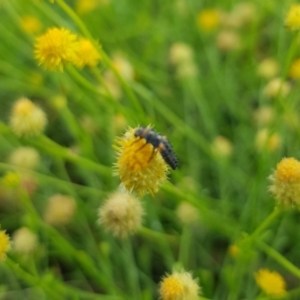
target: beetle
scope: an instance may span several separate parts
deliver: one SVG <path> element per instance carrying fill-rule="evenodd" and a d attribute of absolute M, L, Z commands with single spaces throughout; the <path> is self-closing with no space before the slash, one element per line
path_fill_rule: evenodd
<path fill-rule="evenodd" d="M 135 130 L 134 135 L 135 137 L 144 138 L 146 141 L 146 143 L 150 143 L 153 147 L 153 148 L 158 150 L 160 153 L 165 162 L 174 170 L 178 167 L 178 160 L 173 150 L 171 145 L 165 137 L 159 134 L 152 129 L 147 127 L 140 127 Z"/>

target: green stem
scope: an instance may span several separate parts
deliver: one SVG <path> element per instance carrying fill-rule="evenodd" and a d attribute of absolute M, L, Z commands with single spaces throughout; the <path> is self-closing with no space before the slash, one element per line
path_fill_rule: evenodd
<path fill-rule="evenodd" d="M 53 185 L 59 188 L 60 189 L 68 191 L 74 191 L 74 190 L 79 193 L 85 195 L 92 195 L 96 197 L 102 197 L 106 195 L 106 193 L 96 188 L 85 186 L 71 182 L 66 181 L 55 177 L 43 174 L 26 169 L 16 166 L 4 163 L 0 163 L 0 170 L 8 171 L 12 170 L 15 172 L 27 174 L 33 177 L 34 178 L 38 178 L 39 180 L 47 185 Z"/>
<path fill-rule="evenodd" d="M 102 175 L 107 176 L 111 176 L 111 168 L 94 162 L 93 161 L 73 153 L 68 149 L 61 146 L 45 136 L 41 135 L 34 139 L 28 140 L 29 144 L 33 145 L 38 148 L 52 155 L 62 158 L 86 168 L 88 168 Z"/>
<path fill-rule="evenodd" d="M 166 234 L 159 232 L 157 232 L 145 227 L 141 227 L 138 231 L 137 233 L 144 238 L 148 239 L 149 240 L 153 243 L 159 243 L 167 241 L 172 244 L 175 245 L 179 244 L 178 243 L 178 238 L 175 236 Z"/>
<path fill-rule="evenodd" d="M 263 230 L 264 230 L 270 225 L 272 221 L 278 217 L 281 212 L 281 210 L 279 207 L 275 207 L 273 211 L 256 229 L 249 237 L 251 240 L 255 240 Z"/>
<path fill-rule="evenodd" d="M 117 78 L 121 84 L 128 96 L 133 106 L 136 111 L 136 113 L 142 117 L 145 115 L 143 109 L 138 100 L 131 89 L 128 84 L 120 74 L 115 68 L 109 57 L 102 48 L 94 39 L 84 23 L 82 21 L 70 6 L 69 6 L 62 0 L 56 0 L 56 2 L 76 24 L 79 28 L 85 37 L 89 39 L 93 44 L 99 53 L 101 58 L 105 65 L 109 67 Z"/>
<path fill-rule="evenodd" d="M 256 243 L 259 247 L 262 250 L 270 257 L 274 259 L 276 261 L 287 270 L 300 279 L 300 269 L 294 265 L 288 260 L 274 249 L 265 243 L 261 241 L 256 241 Z"/>
<path fill-rule="evenodd" d="M 40 277 L 34 276 L 30 274 L 20 267 L 20 265 L 16 263 L 11 259 L 8 256 L 5 262 L 8 267 L 20 278 L 26 282 L 32 287 L 36 286 L 40 288 L 46 292 L 51 299 L 61 299 L 62 297 L 61 292 L 55 292 L 54 288 L 52 284 L 49 284 L 48 280 L 44 277 Z"/>

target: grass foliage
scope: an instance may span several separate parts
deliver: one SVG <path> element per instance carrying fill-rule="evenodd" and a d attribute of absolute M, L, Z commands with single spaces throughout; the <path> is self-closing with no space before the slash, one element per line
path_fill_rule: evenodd
<path fill-rule="evenodd" d="M 134 1 L 98 0 L 92 10 L 80 11 L 79 4 L 86 1 L 0 0 L 0 91 L 1 105 L 0 142 L 1 156 L 0 221 L 2 230 L 11 236 L 21 227 L 28 227 L 38 237 L 38 245 L 30 255 L 18 254 L 13 247 L 0 267 L 0 299 L 142 299 L 159 299 L 159 283 L 166 273 L 183 269 L 190 271 L 201 287 L 201 299 L 270 299 L 256 284 L 254 275 L 260 268 L 274 270 L 282 275 L 287 284 L 287 292 L 281 299 L 300 299 L 300 285 L 299 252 L 300 248 L 299 213 L 297 209 L 275 210 L 275 199 L 268 190 L 268 177 L 283 157 L 300 157 L 299 82 L 289 75 L 291 64 L 300 56 L 298 31 L 289 31 L 283 23 L 292 1 L 249 1 L 254 11 L 237 26 L 220 23 L 209 31 L 196 22 L 201 12 L 210 9 L 231 13 L 243 2 L 235 0 L 217 1 L 176 0 L 172 1 Z M 148 126 L 168 137 L 178 157 L 180 166 L 169 174 L 169 179 L 154 197 L 148 195 L 141 199 L 145 211 L 143 226 L 136 234 L 124 239 L 113 236 L 97 223 L 99 205 L 120 186 L 119 178 L 112 174 L 116 159 L 113 144 L 129 127 Z M 35 38 L 51 27 L 66 28 L 79 36 L 93 39 L 99 44 L 102 58 L 96 67 L 78 69 L 65 63 L 63 72 L 45 70 L 33 57 Z M 18 138 L 8 126 L 13 103 L 21 97 L 27 97 L 42 108 L 47 116 L 48 124 L 44 134 L 34 137 Z M 38 151 L 41 160 L 36 168 L 26 171 L 36 186 L 32 192 L 19 186 L 9 187 L 5 179 L 10 172 L 16 174 L 25 171 L 9 161 L 10 154 L 21 146 L 31 147 Z M 49 199 L 58 193 L 75 199 L 77 208 L 72 220 L 65 225 L 57 226 L 48 224 L 43 220 Z M 289 93 L 266 93 L 266 87 L 276 76 L 289 84 Z M 190 224 L 181 221 L 178 212 L 182 203 L 188 203 L 199 220 Z M 257 72 L 264 59 L 274 59 L 279 68 L 270 77 L 262 76 Z M 172 49 L 181 42 L 191 50 L 187 59 L 178 63 L 172 56 Z M 21 24 L 26 15 L 36 18 L 40 24 L 35 32 L 25 32 Z M 234 244 L 239 250 L 238 255 L 232 255 L 228 250 Z M 116 75 L 112 66 L 117 65 L 127 65 Z M 225 32 L 235 35 L 233 43 Z M 267 113 L 257 116 L 264 108 Z"/>

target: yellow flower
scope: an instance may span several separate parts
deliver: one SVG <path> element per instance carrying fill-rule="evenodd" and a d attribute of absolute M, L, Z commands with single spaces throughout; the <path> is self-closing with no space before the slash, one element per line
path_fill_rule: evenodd
<path fill-rule="evenodd" d="M 258 66 L 258 67 L 257 71 L 259 76 L 269 79 L 276 76 L 277 75 L 279 70 L 279 66 L 278 62 L 274 59 L 270 58 L 265 58 Z"/>
<path fill-rule="evenodd" d="M 37 38 L 35 44 L 35 50 L 34 52 L 36 60 L 47 69 L 54 70 L 59 69 L 57 70 L 63 71 L 63 62 L 73 62 L 76 57 L 76 52 L 78 47 L 77 36 L 71 33 L 68 29 L 62 28 L 49 28 L 45 34 Z"/>
<path fill-rule="evenodd" d="M 118 191 L 109 196 L 104 205 L 99 208 L 98 214 L 99 218 L 98 221 L 107 231 L 111 231 L 114 235 L 123 238 L 135 232 L 142 224 L 142 218 L 144 214 L 143 208 L 139 200 L 131 194 L 124 192 Z"/>
<path fill-rule="evenodd" d="M 89 66 L 91 67 L 96 66 L 99 60 L 100 60 L 100 56 L 97 50 L 89 40 L 82 37 L 79 41 L 78 48 L 76 51 L 76 58 L 74 61 L 74 63 L 77 67 L 82 68 L 85 66 Z"/>
<path fill-rule="evenodd" d="M 286 97 L 289 93 L 291 89 L 291 87 L 290 83 L 278 77 L 277 77 L 275 78 L 274 78 L 270 81 L 268 83 L 264 88 L 263 90 L 263 94 L 267 96 L 273 98 L 271 97 L 275 98 L 279 96 L 282 97 Z"/>
<path fill-rule="evenodd" d="M 38 243 L 37 235 L 32 232 L 32 231 L 25 227 L 22 227 L 15 231 L 12 238 L 13 242 L 12 243 L 13 250 L 18 253 L 23 254 L 29 254 L 33 252 L 37 247 Z"/>
<path fill-rule="evenodd" d="M 84 14 L 94 10 L 99 5 L 99 1 L 97 0 L 77 0 L 76 5 L 76 11 L 80 14 Z"/>
<path fill-rule="evenodd" d="M 267 295 L 274 296 L 281 296 L 285 294 L 286 290 L 286 284 L 282 276 L 278 273 L 274 271 L 270 271 L 267 269 L 261 269 L 256 273 L 255 274 L 255 279 L 257 284 Z"/>
<path fill-rule="evenodd" d="M 11 153 L 11 154 L 9 158 L 9 163 L 18 167 L 26 169 L 34 170 L 39 163 L 40 159 L 40 157 L 38 151 L 31 147 L 20 147 Z"/>
<path fill-rule="evenodd" d="M 300 59 L 298 59 L 294 61 L 291 66 L 289 72 L 290 77 L 294 79 L 300 79 Z"/>
<path fill-rule="evenodd" d="M 300 28 L 300 4 L 293 4 L 290 8 L 286 16 L 285 21 L 285 25 L 291 30 L 296 30 Z"/>
<path fill-rule="evenodd" d="M 222 136 L 217 136 L 212 143 L 211 148 L 212 153 L 217 156 L 220 157 L 228 157 L 232 154 L 233 150 L 233 146 L 232 144 L 226 137 Z"/>
<path fill-rule="evenodd" d="M 19 136 L 32 136 L 40 134 L 44 129 L 47 123 L 47 119 L 45 113 L 37 106 L 27 98 L 21 98 L 15 102 L 13 106 L 12 111 L 10 118 L 10 125 L 15 134 Z"/>
<path fill-rule="evenodd" d="M 21 182 L 21 180 L 20 175 L 14 172 L 10 172 L 3 176 L 1 181 L 2 181 L 3 186 L 10 188 L 15 188 L 19 186 Z"/>
<path fill-rule="evenodd" d="M 239 256 L 240 252 L 240 248 L 235 244 L 231 244 L 228 248 L 228 253 L 229 253 L 231 257 L 236 258 Z"/>
<path fill-rule="evenodd" d="M 165 300 L 198 300 L 199 296 L 200 288 L 196 280 L 194 280 L 189 272 L 182 271 L 180 272 L 175 272 L 171 275 L 167 275 L 161 282 L 159 291 L 160 299 Z"/>
<path fill-rule="evenodd" d="M 274 195 L 278 203 L 284 206 L 291 206 L 295 205 L 300 206 L 300 162 L 293 158 L 285 158 L 280 161 L 277 165 L 275 172 L 268 178 L 272 181 L 272 185 L 268 188 Z"/>
<path fill-rule="evenodd" d="M 34 34 L 40 31 L 41 27 L 41 22 L 36 17 L 29 15 L 22 17 L 20 21 L 20 27 L 21 27 L 23 31 L 29 34 Z"/>
<path fill-rule="evenodd" d="M 10 240 L 8 235 L 3 231 L 4 230 L 0 231 L 0 260 L 2 260 L 2 261 L 6 259 L 6 254 L 10 248 Z"/>
<path fill-rule="evenodd" d="M 176 214 L 179 219 L 182 223 L 186 225 L 190 225 L 195 223 L 199 221 L 199 212 L 194 206 L 187 202 L 182 202 L 177 208 L 176 210 Z"/>
<path fill-rule="evenodd" d="M 62 225 L 66 225 L 70 223 L 76 211 L 76 201 L 72 198 L 71 197 L 59 194 L 56 194 L 51 197 L 48 201 L 47 207 L 44 216 L 45 222 L 49 224 L 58 226 Z"/>
<path fill-rule="evenodd" d="M 199 13 L 197 17 L 197 21 L 198 27 L 204 31 L 208 31 L 207 32 L 214 30 L 219 24 L 220 20 L 220 14 L 217 10 L 211 9 L 205 9 Z"/>
<path fill-rule="evenodd" d="M 149 143 L 148 144 L 144 138 L 135 137 L 134 133 L 136 129 L 129 128 L 122 138 L 117 140 L 117 145 L 115 147 L 117 151 L 117 161 L 115 165 L 115 174 L 119 176 L 122 183 L 129 192 L 133 190 L 141 196 L 147 193 L 153 194 L 156 193 L 161 185 L 167 178 L 168 167 L 158 151 Z"/>

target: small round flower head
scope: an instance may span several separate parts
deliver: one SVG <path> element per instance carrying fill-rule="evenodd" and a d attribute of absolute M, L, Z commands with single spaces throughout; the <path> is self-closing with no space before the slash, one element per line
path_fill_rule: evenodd
<path fill-rule="evenodd" d="M 81 38 L 78 43 L 78 47 L 76 51 L 76 58 L 74 61 L 74 63 L 77 67 L 82 68 L 85 66 L 93 67 L 97 65 L 100 59 L 100 56 L 97 50 L 94 46 L 90 41 L 90 40 L 83 38 Z"/>
<path fill-rule="evenodd" d="M 77 0 L 76 3 L 76 7 L 75 5 L 76 11 L 80 14 L 85 14 L 90 12 L 97 8 L 97 7 L 99 4 L 99 0 Z"/>
<path fill-rule="evenodd" d="M 40 31 L 41 27 L 41 23 L 36 17 L 29 15 L 25 15 L 27 16 L 23 16 L 20 21 L 20 26 L 23 31 L 29 34 L 34 34 Z"/>
<path fill-rule="evenodd" d="M 285 25 L 291 30 L 296 30 L 300 28 L 300 4 L 293 4 L 290 8 L 286 16 L 285 21 Z"/>
<path fill-rule="evenodd" d="M 188 224 L 186 225 L 193 224 L 199 221 L 199 212 L 194 206 L 187 202 L 183 202 L 177 207 L 176 212 L 176 214 L 179 219 L 183 224 Z"/>
<path fill-rule="evenodd" d="M 240 252 L 240 248 L 235 244 L 231 244 L 228 248 L 228 252 L 231 257 L 236 258 L 239 256 Z"/>
<path fill-rule="evenodd" d="M 168 275 L 162 279 L 159 290 L 160 298 L 162 300 L 198 300 L 199 298 L 200 288 L 196 280 L 192 278 L 192 275 L 188 272 L 182 271 L 180 272 L 174 272 L 170 275 Z"/>
<path fill-rule="evenodd" d="M 300 162 L 294 158 L 283 158 L 277 165 L 276 169 L 273 173 L 269 178 L 272 183 L 269 189 L 276 199 L 278 203 L 284 206 L 300 206 Z"/>
<path fill-rule="evenodd" d="M 122 96 L 122 89 L 118 80 L 115 75 L 111 70 L 108 70 L 103 73 L 103 78 L 104 84 L 106 87 L 106 89 L 102 86 L 99 88 L 101 92 L 105 93 L 109 92 L 110 96 L 111 96 L 117 100 L 119 100 Z"/>
<path fill-rule="evenodd" d="M 294 61 L 291 66 L 289 72 L 289 76 L 293 79 L 299 80 L 300 78 L 300 59 L 298 59 Z"/>
<path fill-rule="evenodd" d="M 257 125 L 260 126 L 266 125 L 270 123 L 273 120 L 274 116 L 274 109 L 270 106 L 261 106 L 261 107 L 254 111 L 254 119 Z"/>
<path fill-rule="evenodd" d="M 225 137 L 221 136 L 217 136 L 213 142 L 211 146 L 212 153 L 217 156 L 220 157 L 227 157 L 231 155 L 233 151 L 233 147 L 231 142 Z"/>
<path fill-rule="evenodd" d="M 11 246 L 10 245 L 10 240 L 9 236 L 4 232 L 6 231 L 1 230 L 0 233 L 0 261 L 2 261 L 6 259 L 6 254 L 9 250 Z"/>
<path fill-rule="evenodd" d="M 172 44 L 172 45 L 169 51 L 169 59 L 172 65 L 177 65 L 191 61 L 193 61 L 194 57 L 194 53 L 193 50 L 190 45 L 180 42 L 179 42 Z"/>
<path fill-rule="evenodd" d="M 30 169 L 31 170 L 35 169 L 38 164 L 40 160 L 40 157 L 38 151 L 31 147 L 20 147 L 13 151 L 10 156 L 8 160 L 10 164 L 26 169 Z"/>
<path fill-rule="evenodd" d="M 269 97 L 274 98 L 278 96 L 284 97 L 287 96 L 291 89 L 291 87 L 289 83 L 285 81 L 284 82 L 281 78 L 277 77 L 277 78 L 272 79 L 265 87 L 262 93 Z"/>
<path fill-rule="evenodd" d="M 248 1 L 243 2 L 239 2 L 235 7 L 233 11 L 233 15 L 240 19 L 240 25 L 244 25 L 249 23 L 254 20 L 257 16 L 257 9 L 254 3 L 250 1 Z"/>
<path fill-rule="evenodd" d="M 264 78 L 269 79 L 276 76 L 278 74 L 279 68 L 278 62 L 274 59 L 270 58 L 265 58 L 258 66 L 258 67 L 257 71 L 258 75 Z"/>
<path fill-rule="evenodd" d="M 76 53 L 78 46 L 77 40 L 77 36 L 71 33 L 68 29 L 62 28 L 49 28 L 46 33 L 36 39 L 34 53 L 35 57 L 39 64 L 44 66 L 45 68 L 53 71 L 59 69 L 57 70 L 63 71 L 63 62 L 73 62 L 76 57 Z"/>
<path fill-rule="evenodd" d="M 194 61 L 190 60 L 192 61 L 187 61 L 177 66 L 176 73 L 176 77 L 180 79 L 191 78 L 197 76 L 198 72 L 198 68 Z"/>
<path fill-rule="evenodd" d="M 20 186 L 21 180 L 20 175 L 17 173 L 13 172 L 9 172 L 1 178 L 1 182 L 4 187 L 11 188 L 15 188 Z"/>
<path fill-rule="evenodd" d="M 126 192 L 117 191 L 111 195 L 99 209 L 98 214 L 99 217 L 98 222 L 103 226 L 105 230 L 111 232 L 115 236 L 123 238 L 129 235 L 134 233 L 142 224 L 142 219 L 144 212 L 141 202 L 135 197 L 133 195 Z"/>
<path fill-rule="evenodd" d="M 255 142 L 256 147 L 258 150 L 262 150 L 266 149 L 272 151 L 273 151 L 279 148 L 281 144 L 281 138 L 279 134 L 277 133 L 269 133 L 268 129 L 264 128 L 260 130 L 259 130 L 256 135 Z"/>
<path fill-rule="evenodd" d="M 225 52 L 235 50 L 237 50 L 241 48 L 241 42 L 240 37 L 235 31 L 227 29 L 224 29 L 217 34 L 216 41 L 217 47 L 221 50 Z"/>
<path fill-rule="evenodd" d="M 47 119 L 45 114 L 42 109 L 37 106 L 27 98 L 21 98 L 15 102 L 12 108 L 12 112 L 10 118 L 10 126 L 17 136 L 35 136 L 42 133 L 47 123 Z"/>
<path fill-rule="evenodd" d="M 131 63 L 125 58 L 123 54 L 119 53 L 116 53 L 112 58 L 112 63 L 115 70 L 126 80 L 130 81 L 134 79 L 134 69 Z"/>
<path fill-rule="evenodd" d="M 65 225 L 69 224 L 74 215 L 76 211 L 76 203 L 74 199 L 68 196 L 57 194 L 49 198 L 48 202 L 44 216 L 44 219 L 46 223 L 59 226 L 60 225 Z"/>
<path fill-rule="evenodd" d="M 122 183 L 129 192 L 133 190 L 141 196 L 148 193 L 152 195 L 157 192 L 159 188 L 167 178 L 168 167 L 158 151 L 149 143 L 148 144 L 144 138 L 137 137 L 134 135 L 135 129 L 129 128 L 122 138 L 118 139 L 115 147 L 117 151 L 117 161 L 115 165 L 115 174 L 119 176 Z"/>
<path fill-rule="evenodd" d="M 257 284 L 267 295 L 272 296 L 283 296 L 286 292 L 286 283 L 282 276 L 278 273 L 275 271 L 271 271 L 267 269 L 260 269 L 259 271 L 255 273 L 255 280 Z"/>
<path fill-rule="evenodd" d="M 32 231 L 25 227 L 22 227 L 15 231 L 12 237 L 12 242 L 13 250 L 18 253 L 23 254 L 29 254 L 33 252 L 36 249 L 38 242 L 37 236 Z"/>
<path fill-rule="evenodd" d="M 220 21 L 220 12 L 214 9 L 205 9 L 200 12 L 197 17 L 197 23 L 199 28 L 204 31 L 209 32 L 213 30 L 219 25 Z"/>

